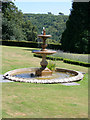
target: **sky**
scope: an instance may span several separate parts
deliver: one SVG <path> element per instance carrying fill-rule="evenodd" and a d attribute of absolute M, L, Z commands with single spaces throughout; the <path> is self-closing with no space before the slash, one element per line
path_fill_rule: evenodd
<path fill-rule="evenodd" d="M 38 14 L 36 13 L 44 14 L 48 14 L 46 13 L 50 12 L 55 15 L 58 15 L 59 12 L 61 12 L 65 14 L 65 15 L 69 15 L 70 14 L 70 10 L 72 7 L 72 1 L 70 0 L 17 0 L 13 1 L 18 8 L 20 10 L 24 13 L 33 13 Z"/>

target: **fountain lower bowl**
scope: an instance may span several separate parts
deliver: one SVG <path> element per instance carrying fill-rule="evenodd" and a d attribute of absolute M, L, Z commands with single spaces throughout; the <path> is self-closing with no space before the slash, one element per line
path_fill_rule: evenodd
<path fill-rule="evenodd" d="M 4 78 L 5 78 L 12 81 L 19 82 L 35 83 L 63 83 L 74 82 L 79 81 L 83 79 L 83 74 L 77 71 L 65 69 L 57 68 L 55 69 L 55 73 L 54 71 L 52 76 L 48 76 L 36 77 L 35 75 L 35 71 L 39 68 L 20 68 L 22 69 L 17 69 L 10 71 L 9 71 L 4 74 Z M 62 76 L 65 75 L 65 77 L 60 77 L 62 74 Z M 24 76 L 26 75 L 27 77 Z"/>

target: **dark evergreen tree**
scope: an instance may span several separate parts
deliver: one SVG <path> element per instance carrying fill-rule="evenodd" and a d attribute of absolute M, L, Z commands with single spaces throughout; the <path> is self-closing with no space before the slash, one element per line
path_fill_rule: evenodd
<path fill-rule="evenodd" d="M 72 6 L 71 15 L 70 15 L 68 20 L 66 24 L 66 28 L 62 35 L 61 41 L 62 47 L 64 51 L 74 52 L 81 53 L 88 53 L 88 31 L 89 23 L 88 19 L 89 15 L 88 17 L 89 6 L 89 2 L 73 2 Z"/>

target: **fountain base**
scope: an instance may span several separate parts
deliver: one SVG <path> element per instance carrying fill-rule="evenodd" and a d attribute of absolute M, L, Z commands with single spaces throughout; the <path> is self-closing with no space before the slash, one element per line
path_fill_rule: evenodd
<path fill-rule="evenodd" d="M 48 76 L 52 75 L 52 71 L 50 69 L 46 68 L 43 70 L 41 68 L 37 70 L 36 69 L 35 75 L 38 76 Z"/>

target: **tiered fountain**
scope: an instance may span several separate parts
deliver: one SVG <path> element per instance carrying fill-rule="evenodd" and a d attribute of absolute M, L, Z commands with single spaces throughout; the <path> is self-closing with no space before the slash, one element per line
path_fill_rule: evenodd
<path fill-rule="evenodd" d="M 38 76 L 45 76 L 52 75 L 52 71 L 51 70 L 47 68 L 48 62 L 46 60 L 46 55 L 48 55 L 56 53 L 56 51 L 50 51 L 46 49 L 47 45 L 46 43 L 46 39 L 51 37 L 51 35 L 46 35 L 46 32 L 44 26 L 43 29 L 43 35 L 39 35 L 37 36 L 43 40 L 42 49 L 39 51 L 33 51 L 33 53 L 40 54 L 42 55 L 42 61 L 40 62 L 41 68 L 40 67 L 37 71 L 36 69 L 35 75 Z"/>
<path fill-rule="evenodd" d="M 42 49 L 38 51 L 39 50 L 34 50 L 33 53 L 40 54 L 42 55 L 42 61 L 40 62 L 41 68 L 23 68 L 14 70 L 7 72 L 4 74 L 4 78 L 5 78 L 12 81 L 21 82 L 36 83 L 62 83 L 73 82 L 78 81 L 83 79 L 83 74 L 77 71 L 65 69 L 60 68 L 56 68 L 54 72 L 53 72 L 49 69 L 47 68 L 48 62 L 46 60 L 46 55 L 48 55 L 56 53 L 56 51 L 51 51 L 46 49 L 47 45 L 46 43 L 46 39 L 51 37 L 51 35 L 46 35 L 46 32 L 44 27 L 43 30 L 43 34 L 37 36 L 42 39 L 43 43 L 42 45 Z"/>

